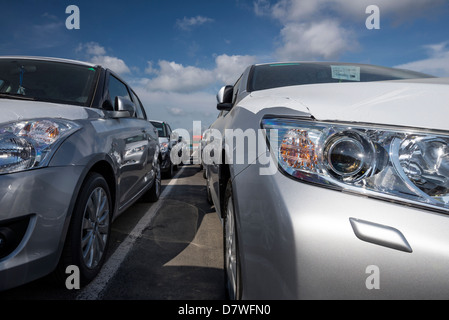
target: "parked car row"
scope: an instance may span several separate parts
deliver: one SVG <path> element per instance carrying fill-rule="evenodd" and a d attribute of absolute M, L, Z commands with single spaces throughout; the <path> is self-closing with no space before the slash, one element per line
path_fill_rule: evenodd
<path fill-rule="evenodd" d="M 91 281 L 102 267 L 108 248 L 112 222 L 139 198 L 153 203 L 158 200 L 161 190 L 161 166 L 167 167 L 165 144 L 159 140 L 158 131 L 147 118 L 146 112 L 135 91 L 115 73 L 101 66 L 71 60 L 25 57 L 0 57 L 0 198 L 0 290 L 11 288 L 44 276 L 52 272 L 64 276 L 67 265 L 79 266 L 82 284 Z"/>
<path fill-rule="evenodd" d="M 145 109 L 134 90 L 114 72 L 99 65 L 64 59 L 10 56 L 0 58 L 0 191 L 0 291 L 32 281 L 53 272 L 58 278 L 64 278 L 66 268 L 70 265 L 79 266 L 82 285 L 86 284 L 95 277 L 103 265 L 108 249 L 112 222 L 138 199 L 150 202 L 158 201 L 161 191 L 161 176 L 172 178 L 179 162 L 172 161 L 170 153 L 177 145 L 176 154 L 181 158 L 183 141 L 167 122 L 148 119 Z"/>
<path fill-rule="evenodd" d="M 177 133 L 172 130 L 169 124 L 163 121 L 155 120 L 150 121 L 153 125 L 158 131 L 159 140 L 161 156 L 162 161 L 161 168 L 162 171 L 167 178 L 172 178 L 176 169 L 177 171 L 178 163 L 174 164 L 171 156 L 170 155 L 173 148 L 177 143 L 181 142 L 182 137 L 180 137 Z"/>
<path fill-rule="evenodd" d="M 223 222 L 223 250 L 226 289 L 229 299 L 297 299 L 446 298 L 449 294 L 449 273 L 447 269 L 449 237 L 449 129 L 448 122 L 449 80 L 411 71 L 362 64 L 305 62 L 284 62 L 249 66 L 233 85 L 224 86 L 217 95 L 219 115 L 192 151 L 165 121 L 151 120 L 134 90 L 114 72 L 99 65 L 63 59 L 27 57 L 0 57 L 0 262 L 0 290 L 5 290 L 53 273 L 64 278 L 67 265 L 78 265 L 83 285 L 92 280 L 103 266 L 108 250 L 112 222 L 138 199 L 150 202 L 159 201 L 162 175 L 170 179 L 185 151 L 191 157 L 200 152 L 208 199 Z"/>
<path fill-rule="evenodd" d="M 203 156 L 208 196 L 222 220 L 224 235 L 224 266 L 228 296 L 233 299 L 446 299 L 449 295 L 449 250 L 449 122 L 449 80 L 409 71 L 362 64 L 289 62 L 253 65 L 248 67 L 234 84 L 223 87 L 217 95 L 219 116 L 204 136 Z"/>

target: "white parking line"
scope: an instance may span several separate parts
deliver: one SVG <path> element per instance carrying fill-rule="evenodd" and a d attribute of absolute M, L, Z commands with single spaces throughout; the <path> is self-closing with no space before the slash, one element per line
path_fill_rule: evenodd
<path fill-rule="evenodd" d="M 114 276 L 132 248 L 136 240 L 141 236 L 143 231 L 147 228 L 164 202 L 164 198 L 168 196 L 173 188 L 178 182 L 178 178 L 184 170 L 185 166 L 182 167 L 165 188 L 159 198 L 158 202 L 154 203 L 126 238 L 115 251 L 104 265 L 95 279 L 80 291 L 76 298 L 78 300 L 97 300 L 101 299 L 102 294 L 109 282 Z"/>

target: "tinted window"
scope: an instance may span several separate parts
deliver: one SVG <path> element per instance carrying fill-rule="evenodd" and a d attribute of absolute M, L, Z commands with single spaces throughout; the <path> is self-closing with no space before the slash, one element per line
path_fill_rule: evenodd
<path fill-rule="evenodd" d="M 418 78 L 427 78 L 431 76 L 416 72 L 390 68 L 365 65 L 353 64 L 325 63 L 286 63 L 282 64 L 271 64 L 255 66 L 249 82 L 250 91 L 262 90 L 272 88 L 297 85 L 324 83 L 353 82 L 361 82 L 391 80 Z"/>
<path fill-rule="evenodd" d="M 132 101 L 127 88 L 125 84 L 112 75 L 110 75 L 109 79 L 109 83 L 108 87 L 109 93 L 110 98 L 113 105 L 115 104 L 115 99 L 117 96 L 126 98 L 127 99 L 131 101 Z"/>
<path fill-rule="evenodd" d="M 131 93 L 133 100 L 132 100 L 134 103 L 136 107 L 136 114 L 137 118 L 144 119 L 146 118 L 143 108 L 142 104 L 141 104 L 140 100 L 137 96 L 132 90 Z"/>
<path fill-rule="evenodd" d="M 167 124 L 166 125 L 167 135 L 170 136 L 172 132 L 172 131 L 171 127 Z"/>
<path fill-rule="evenodd" d="M 154 125 L 153 126 L 158 130 L 159 137 L 168 137 L 167 131 L 164 124 L 159 122 L 153 121 L 150 122 Z"/>
<path fill-rule="evenodd" d="M 59 62 L 22 59 L 0 59 L 0 93 L 2 98 L 20 98 L 84 106 L 88 106 L 94 90 L 97 70 L 88 66 Z"/>

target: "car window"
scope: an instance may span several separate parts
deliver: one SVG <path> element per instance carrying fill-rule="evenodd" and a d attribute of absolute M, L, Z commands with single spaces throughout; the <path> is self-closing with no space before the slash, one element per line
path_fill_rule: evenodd
<path fill-rule="evenodd" d="M 155 121 L 151 121 L 151 122 L 153 125 L 158 131 L 159 138 L 160 137 L 166 137 L 168 136 L 166 130 L 166 129 L 163 123 Z"/>
<path fill-rule="evenodd" d="M 237 99 L 238 93 L 239 95 L 239 90 L 240 82 L 242 78 L 241 75 L 240 77 L 234 85 L 234 89 L 232 93 L 232 104 L 236 104 L 235 103 Z"/>
<path fill-rule="evenodd" d="M 146 119 L 146 116 L 142 105 L 139 98 L 137 96 L 132 90 L 131 92 L 132 98 L 133 98 L 132 100 L 134 103 L 136 107 L 136 117 L 142 119 Z"/>
<path fill-rule="evenodd" d="M 131 101 L 132 101 L 131 97 L 130 96 L 126 85 L 114 76 L 110 74 L 109 81 L 108 89 L 109 93 L 109 96 L 111 100 L 112 105 L 114 105 L 115 101 L 115 99 L 117 96 L 126 98 L 127 99 Z"/>
<path fill-rule="evenodd" d="M 278 63 L 276 64 L 256 65 L 249 81 L 250 91 L 254 91 L 280 87 L 311 84 L 349 82 L 364 82 L 421 78 L 428 78 L 432 76 L 416 72 L 392 68 L 354 64 L 332 63 Z"/>
<path fill-rule="evenodd" d="M 74 105 L 85 106 L 89 106 L 93 94 L 98 73 L 96 68 L 91 67 L 87 65 L 80 65 L 72 63 L 25 59 L 4 58 L 0 60 L 0 93 L 2 98 L 25 99 Z"/>

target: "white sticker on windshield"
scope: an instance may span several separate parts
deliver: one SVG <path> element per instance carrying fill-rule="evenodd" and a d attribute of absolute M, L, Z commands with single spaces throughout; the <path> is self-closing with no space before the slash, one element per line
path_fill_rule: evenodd
<path fill-rule="evenodd" d="M 356 81 L 360 81 L 360 67 L 352 66 L 346 66 L 342 65 L 340 66 L 331 66 L 332 72 L 332 78 L 335 79 L 341 80 Z"/>

